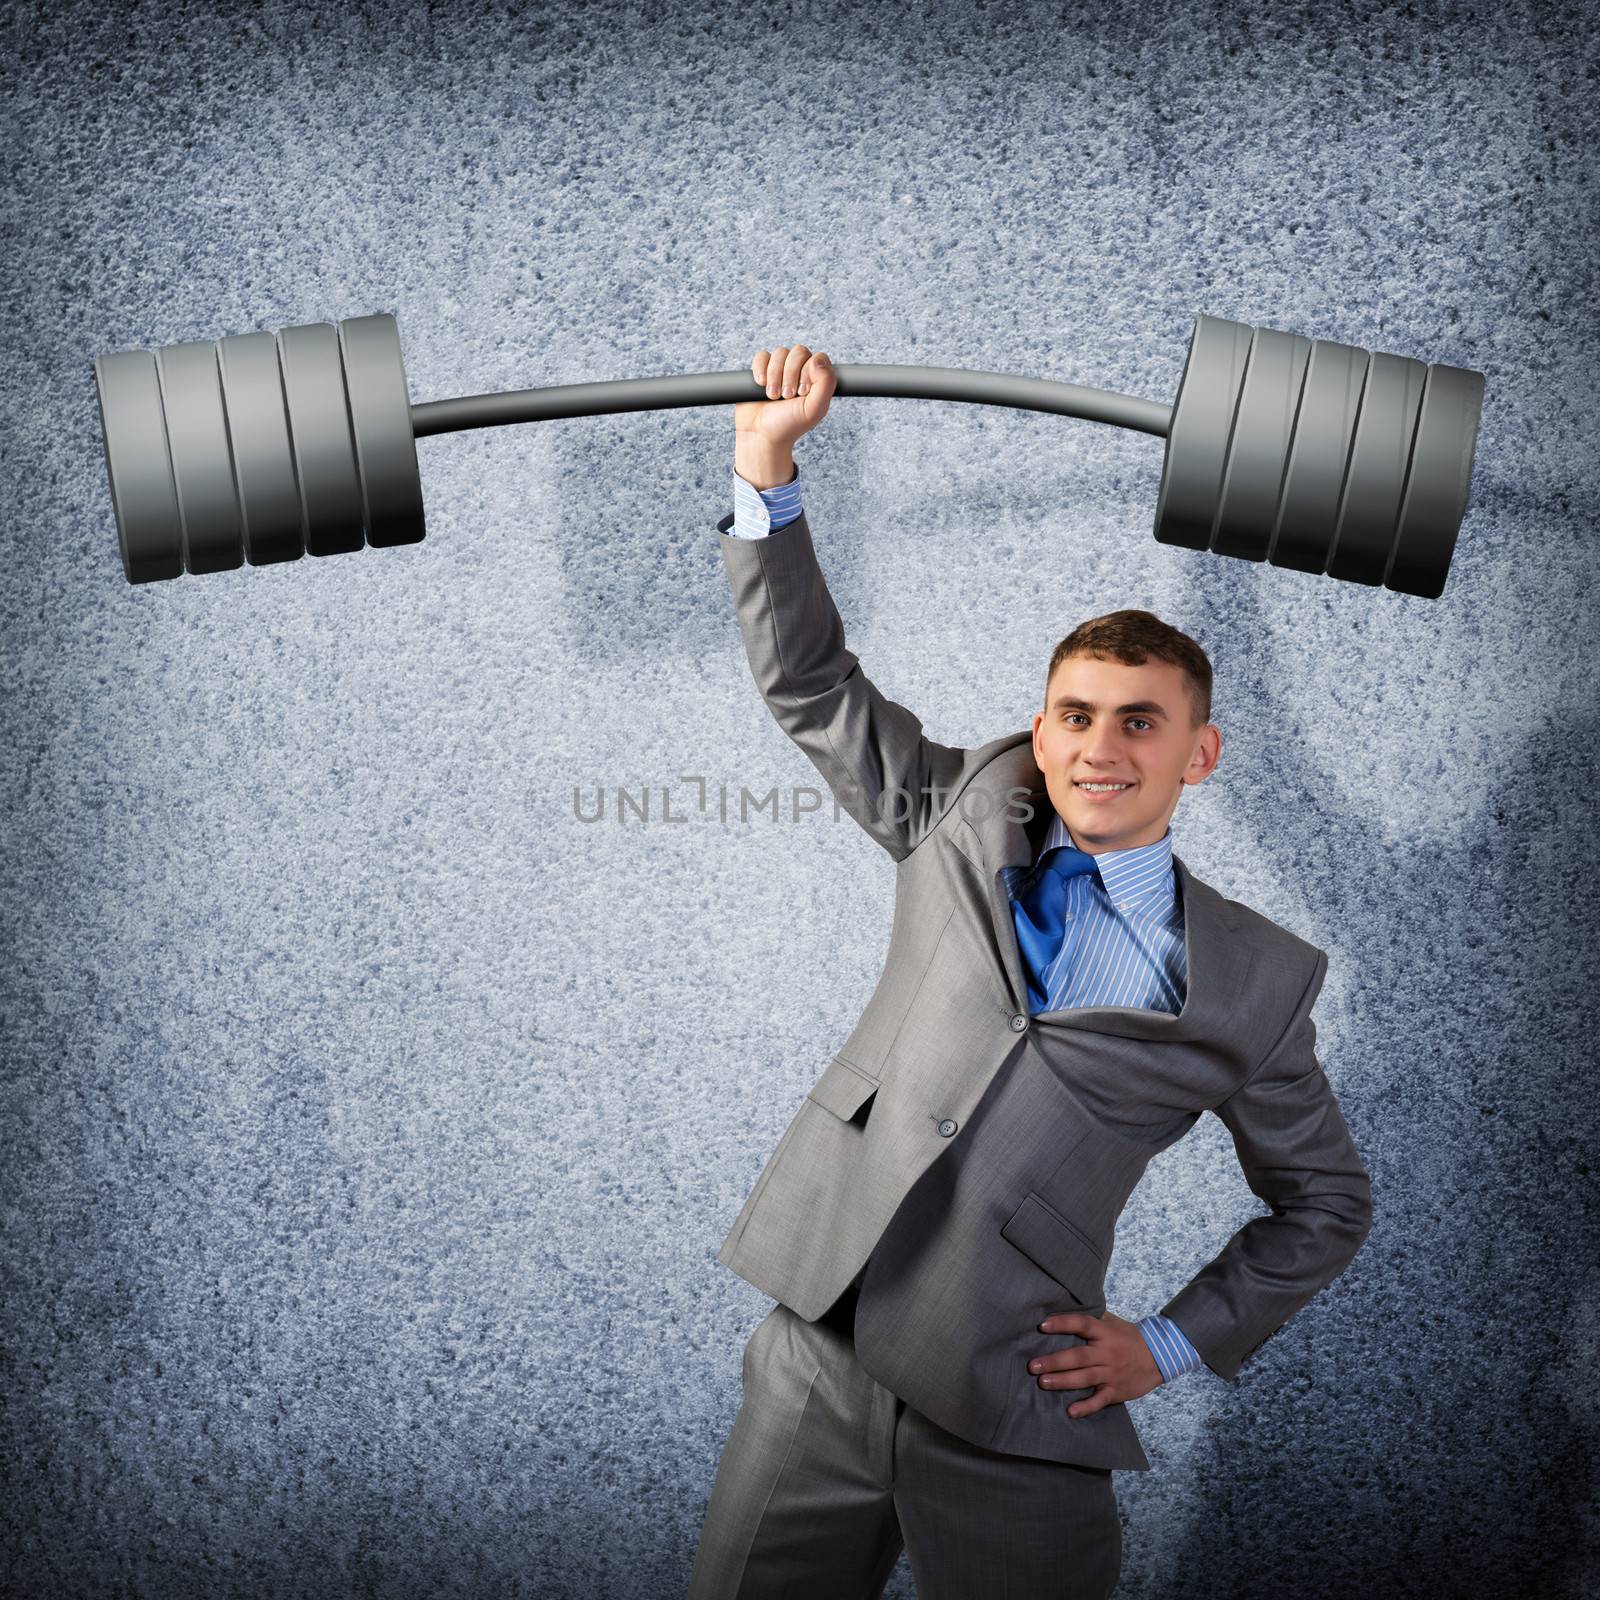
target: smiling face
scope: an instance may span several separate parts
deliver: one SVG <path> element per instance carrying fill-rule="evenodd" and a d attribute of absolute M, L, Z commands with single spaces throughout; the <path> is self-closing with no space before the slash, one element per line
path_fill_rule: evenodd
<path fill-rule="evenodd" d="M 1092 855 L 1151 843 L 1162 838 L 1185 785 L 1201 783 L 1215 767 L 1221 748 L 1221 731 L 1211 722 L 1196 726 L 1187 676 L 1180 666 L 1151 657 L 1140 667 L 1095 655 L 1071 655 L 1058 663 L 1047 686 L 1045 710 L 1033 718 L 1033 755 L 1046 780 L 1050 800 L 1079 848 Z M 1104 794 L 1081 786 L 1085 783 L 1120 786 Z"/>

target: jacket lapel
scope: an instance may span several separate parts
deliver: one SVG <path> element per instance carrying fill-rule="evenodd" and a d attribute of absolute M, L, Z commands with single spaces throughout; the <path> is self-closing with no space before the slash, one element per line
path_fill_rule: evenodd
<path fill-rule="evenodd" d="M 1222 896 L 1192 874 L 1175 851 L 1173 861 L 1178 896 L 1183 910 L 1187 956 L 1187 985 L 1183 1008 L 1177 1016 L 1161 1010 L 1115 1006 L 1065 1008 L 1036 1014 L 1033 1021 L 1144 1039 L 1191 1039 L 1207 1033 L 1228 1015 L 1252 958 L 1248 945 L 1238 937 L 1239 919 Z M 979 841 L 997 942 L 1019 1012 L 1027 1013 L 1027 992 L 1009 896 L 1000 875 L 1001 867 L 1031 864 L 1054 813 L 1044 779 L 1033 757 L 1031 733 L 1024 733 L 985 768 L 983 784 L 991 802 L 987 817 L 969 816 L 968 823 Z"/>

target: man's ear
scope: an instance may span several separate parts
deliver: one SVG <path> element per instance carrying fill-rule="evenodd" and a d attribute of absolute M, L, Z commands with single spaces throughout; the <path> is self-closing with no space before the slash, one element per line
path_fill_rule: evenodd
<path fill-rule="evenodd" d="M 1221 730 L 1213 723 L 1207 722 L 1200 731 L 1196 755 L 1209 755 L 1209 762 L 1205 771 L 1194 777 L 1190 777 L 1187 768 L 1183 779 L 1187 783 L 1200 783 L 1211 774 L 1220 758 L 1222 739 Z"/>

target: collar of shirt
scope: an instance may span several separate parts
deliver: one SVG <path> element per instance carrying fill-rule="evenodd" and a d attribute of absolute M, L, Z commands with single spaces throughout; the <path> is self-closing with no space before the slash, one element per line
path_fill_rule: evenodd
<path fill-rule="evenodd" d="M 1145 845 L 1099 853 L 1094 857 L 1100 881 L 1112 904 L 1121 912 L 1169 915 L 1176 899 L 1170 826 L 1158 840 Z M 1060 814 L 1056 812 L 1033 864 L 1035 871 L 1045 852 L 1057 846 L 1072 846 L 1074 842 Z"/>

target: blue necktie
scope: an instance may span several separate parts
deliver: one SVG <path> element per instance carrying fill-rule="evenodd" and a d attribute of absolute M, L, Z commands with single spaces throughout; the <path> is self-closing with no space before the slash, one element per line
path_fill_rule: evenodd
<path fill-rule="evenodd" d="M 1045 1008 L 1048 998 L 1042 986 L 1042 974 L 1061 949 L 1064 934 L 1067 878 L 1077 874 L 1091 874 L 1097 870 L 1095 857 L 1070 845 L 1053 848 L 1046 856 L 1027 888 L 1013 900 L 1013 917 L 1027 982 L 1030 1012 L 1037 1013 Z"/>

